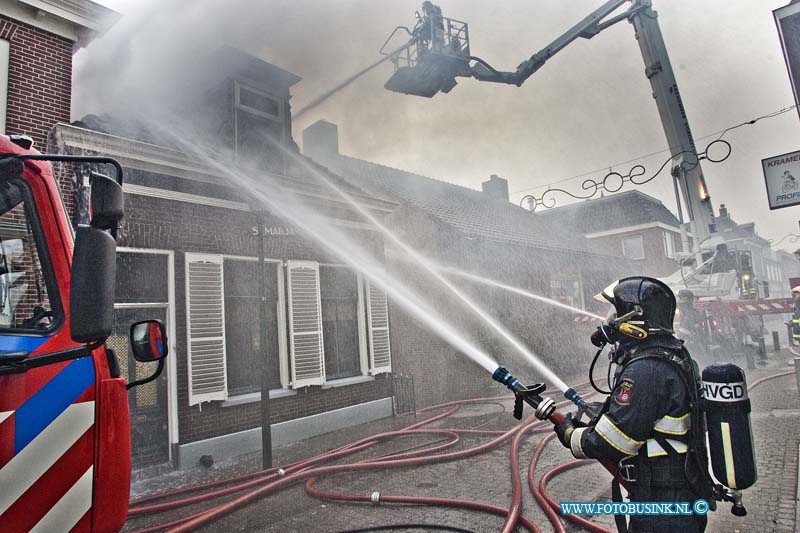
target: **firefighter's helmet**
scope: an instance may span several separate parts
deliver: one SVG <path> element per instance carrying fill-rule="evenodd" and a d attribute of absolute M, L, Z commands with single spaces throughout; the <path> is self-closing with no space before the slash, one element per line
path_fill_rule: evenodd
<path fill-rule="evenodd" d="M 800 294 L 800 285 L 799 285 L 792 288 L 791 287 L 791 292 Z"/>
<path fill-rule="evenodd" d="M 673 323 L 676 306 L 675 296 L 670 288 L 664 283 L 656 279 L 642 276 L 633 276 L 616 281 L 603 290 L 595 299 L 607 301 L 615 307 L 615 314 L 618 319 L 629 315 L 625 322 L 641 327 L 650 335 L 667 334 L 673 334 Z"/>

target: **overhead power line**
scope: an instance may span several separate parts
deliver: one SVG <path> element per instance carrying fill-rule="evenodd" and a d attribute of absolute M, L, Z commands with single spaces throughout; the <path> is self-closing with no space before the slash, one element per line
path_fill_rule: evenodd
<path fill-rule="evenodd" d="M 599 168 L 554 181 L 550 181 L 546 184 L 539 185 L 517 190 L 511 192 L 511 194 L 515 194 L 534 190 L 550 186 L 586 176 L 638 161 L 664 153 L 670 152 L 670 148 L 661 150 L 637 157 L 611 165 L 604 166 Z M 730 131 L 745 126 L 752 125 L 763 119 L 772 118 L 783 114 L 797 108 L 797 105 L 792 105 L 735 125 L 705 135 L 696 139 L 698 141 L 720 135 L 716 140 L 720 140 Z"/>

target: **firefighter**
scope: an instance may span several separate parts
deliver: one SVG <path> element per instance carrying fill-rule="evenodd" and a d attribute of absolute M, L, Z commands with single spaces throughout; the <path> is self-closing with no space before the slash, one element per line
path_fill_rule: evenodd
<path fill-rule="evenodd" d="M 705 457 L 705 435 L 699 413 L 690 411 L 698 404 L 697 367 L 682 342 L 673 335 L 673 322 L 676 306 L 675 296 L 667 285 L 656 279 L 645 277 L 630 277 L 615 282 L 595 298 L 611 302 L 614 308 L 607 321 L 593 334 L 592 343 L 601 345 L 607 343 L 613 345 L 612 360 L 618 365 L 613 388 L 598 416 L 586 426 L 571 416 L 555 428 L 560 441 L 575 457 L 611 460 L 619 465 L 618 476 L 627 481 L 630 502 L 693 502 L 701 498 L 708 500 L 706 459 L 697 464 L 698 457 Z M 619 531 L 673 532 L 704 532 L 707 520 L 704 515 L 681 515 L 659 516 L 633 515 L 628 526 L 624 516 L 616 517 Z M 622 501 L 617 479 L 611 488 L 615 501 Z"/>
<path fill-rule="evenodd" d="M 793 302 L 793 310 L 791 322 L 792 336 L 792 345 L 800 345 L 800 285 L 792 287 L 791 291 Z"/>
<path fill-rule="evenodd" d="M 693 292 L 687 289 L 678 290 L 678 300 L 677 309 L 679 324 L 677 331 L 682 339 L 695 350 L 700 351 L 695 355 L 706 354 L 707 344 L 704 333 L 703 322 L 703 318 L 700 312 L 694 307 L 695 297 Z"/>
<path fill-rule="evenodd" d="M 420 31 L 421 38 L 426 41 L 425 46 L 429 42 L 432 50 L 436 52 L 442 52 L 444 47 L 444 26 L 442 16 L 441 8 L 427 0 L 422 4 L 423 16 L 423 22 Z"/>

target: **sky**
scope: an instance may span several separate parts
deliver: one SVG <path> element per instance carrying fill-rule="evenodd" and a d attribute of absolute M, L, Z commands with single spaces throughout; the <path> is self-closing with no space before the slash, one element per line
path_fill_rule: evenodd
<path fill-rule="evenodd" d="M 579 39 L 555 56 L 520 88 L 461 78 L 452 92 L 427 99 L 391 93 L 382 87 L 393 71 L 390 64 L 382 65 L 294 122 L 294 139 L 301 144 L 303 129 L 320 118 L 338 124 L 341 153 L 477 189 L 493 173 L 508 179 L 513 202 L 530 192 L 539 195 L 551 184 L 579 193 L 583 178 L 561 181 L 581 173 L 600 180 L 610 168 L 624 175 L 633 164 L 643 164 L 650 176 L 668 157 L 663 153 L 624 164 L 618 164 L 666 149 L 667 145 L 632 26 L 623 21 L 589 40 Z M 304 78 L 292 88 L 294 110 L 376 59 L 381 45 L 396 25 L 412 26 L 421 2 L 406 0 L 101 0 L 124 16 L 112 29 L 75 55 L 73 117 L 139 106 L 144 99 L 168 98 L 168 78 L 191 66 L 199 52 L 225 44 L 234 45 Z M 705 136 L 795 104 L 771 11 L 789 0 L 653 0 L 698 149 L 702 151 L 713 138 Z M 714 207 L 725 204 L 736 222 L 755 222 L 759 235 L 776 241 L 790 234 L 800 235 L 800 206 L 769 211 L 760 160 L 800 149 L 800 121 L 796 110 L 727 132 L 724 138 L 732 144 L 732 155 L 722 163 L 702 165 Z M 469 23 L 471 52 L 503 70 L 510 70 L 602 4 L 601 0 L 441 0 L 443 14 Z M 676 211 L 674 193 L 668 171 L 638 189 Z M 800 247 L 800 241 L 788 236 L 778 246 L 791 251 Z M 559 206 L 570 200 L 556 195 Z"/>

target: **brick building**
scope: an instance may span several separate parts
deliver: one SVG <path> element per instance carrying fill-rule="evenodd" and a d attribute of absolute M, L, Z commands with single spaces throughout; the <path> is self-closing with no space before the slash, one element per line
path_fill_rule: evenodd
<path fill-rule="evenodd" d="M 754 278 L 757 285 L 759 297 L 768 298 L 790 297 L 789 287 L 787 282 L 790 275 L 783 269 L 795 270 L 791 262 L 786 263 L 779 257 L 777 251 L 772 250 L 771 242 L 757 234 L 754 222 L 744 223 L 738 223 L 731 217 L 731 213 L 725 204 L 720 204 L 719 213 L 715 220 L 718 232 L 724 239 L 730 249 L 750 251 L 752 257 Z"/>
<path fill-rule="evenodd" d="M 120 16 L 113 11 L 89 0 L 51 0 L 44 2 L 25 0 L 1 0 L 0 5 L 0 134 L 28 134 L 34 141 L 34 147 L 41 151 L 48 150 L 48 134 L 56 123 L 69 122 L 72 90 L 72 57 L 74 53 L 110 28 Z M 61 182 L 62 190 L 71 191 L 73 186 L 68 180 Z M 69 210 L 73 207 L 68 194 L 65 202 Z"/>
<path fill-rule="evenodd" d="M 682 251 L 680 223 L 676 216 L 657 199 L 636 190 L 632 190 L 542 211 L 537 215 L 544 219 L 573 229 L 607 252 L 627 258 L 635 267 L 636 273 L 657 277 L 667 276 L 677 271 L 679 266 L 676 254 Z"/>
<path fill-rule="evenodd" d="M 385 295 L 296 223 L 262 202 L 228 174 L 224 163 L 209 160 L 160 130 L 158 124 L 92 114 L 80 121 L 56 126 L 53 139 L 67 152 L 110 154 L 125 166 L 125 214 L 119 242 L 114 334 L 109 340 L 129 374 L 149 371 L 134 365 L 127 356 L 127 327 L 132 321 L 158 317 L 167 323 L 172 346 L 166 373 L 156 382 L 131 390 L 134 458 L 138 466 L 171 460 L 180 467 L 193 467 L 203 454 L 218 460 L 261 449 L 260 368 L 267 357 L 273 444 L 277 445 L 392 414 L 392 351 Z M 193 124 L 215 143 L 214 151 L 235 153 L 239 172 L 246 167 L 250 182 L 266 186 L 269 195 L 301 199 L 305 208 L 379 258 L 383 256 L 383 237 L 359 220 L 321 181 L 330 180 L 345 188 L 378 217 L 390 212 L 396 204 L 369 196 L 299 155 L 291 140 L 290 87 L 301 79 L 293 74 L 229 47 L 214 55 L 204 69 L 209 73 L 196 94 L 184 93 L 197 115 Z M 266 346 L 261 346 L 260 294 L 263 288 L 267 301 Z M 259 226 L 264 229 L 266 272 L 257 268 Z M 275 148 L 274 139 L 288 152 Z M 78 202 L 86 195 L 79 189 Z"/>
<path fill-rule="evenodd" d="M 406 242 L 439 265 L 463 272 L 443 271 L 463 290 L 559 373 L 584 379 L 590 356 L 587 344 L 591 326 L 577 315 L 464 276 L 462 272 L 536 293 L 576 307 L 605 314 L 607 307 L 591 299 L 612 280 L 635 272 L 635 263 L 600 249 L 578 232 L 509 203 L 507 181 L 494 175 L 478 191 L 340 154 L 337 125 L 320 120 L 303 131 L 303 152 L 362 189 L 397 202 L 402 206 L 387 216 L 387 223 Z M 413 375 L 417 406 L 483 394 L 493 395 L 499 392 L 483 368 L 470 362 L 390 301 L 392 323 L 393 371 Z M 438 309 L 488 353 L 526 379 L 539 379 L 529 362 L 516 355 L 514 350 L 429 277 L 411 268 L 404 251 L 387 242 L 387 268 L 435 302 Z"/>

